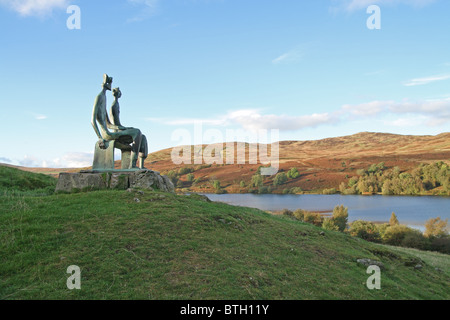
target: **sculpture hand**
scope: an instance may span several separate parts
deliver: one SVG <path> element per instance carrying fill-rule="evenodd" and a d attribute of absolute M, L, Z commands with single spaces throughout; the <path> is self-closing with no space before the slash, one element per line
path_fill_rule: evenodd
<path fill-rule="evenodd" d="M 106 145 L 107 141 L 103 139 L 100 139 L 99 142 L 99 146 L 101 149 L 105 149 L 107 148 Z"/>

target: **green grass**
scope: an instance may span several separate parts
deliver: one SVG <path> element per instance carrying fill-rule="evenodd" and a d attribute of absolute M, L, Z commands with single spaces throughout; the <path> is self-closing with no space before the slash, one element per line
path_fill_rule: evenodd
<path fill-rule="evenodd" d="M 0 196 L 0 299 L 331 299 L 450 299 L 449 255 L 390 247 L 364 241 L 339 232 L 325 231 L 325 235 L 320 234 L 322 229 L 281 216 L 274 216 L 259 210 L 207 202 L 197 195 L 187 196 L 145 191 L 143 196 L 137 192 L 117 191 L 98 191 L 94 192 L 41 196 L 25 196 L 6 193 Z M 369 258 L 383 262 L 385 268 L 381 275 L 381 290 L 368 290 L 366 268 L 355 261 L 360 258 Z M 81 267 L 81 290 L 67 290 L 67 269 L 71 264 Z M 416 262 L 425 266 L 419 270 L 413 269 Z"/>
<path fill-rule="evenodd" d="M 39 174 L 23 171 L 18 169 L 5 166 L 0 166 L 0 195 L 19 195 L 36 196 L 52 194 L 56 185 L 57 179 L 44 174 Z"/>

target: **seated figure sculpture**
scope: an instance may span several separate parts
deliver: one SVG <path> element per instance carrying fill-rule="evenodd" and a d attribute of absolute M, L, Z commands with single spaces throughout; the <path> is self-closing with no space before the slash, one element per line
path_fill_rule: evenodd
<path fill-rule="evenodd" d="M 93 169 L 114 169 L 103 164 L 112 162 L 113 167 L 114 147 L 127 151 L 131 151 L 131 155 L 125 159 L 125 161 L 129 161 L 129 163 L 122 163 L 122 168 L 133 169 L 140 169 L 137 165 L 139 154 L 144 155 L 141 151 L 142 138 L 142 134 L 140 130 L 135 128 L 129 128 L 119 125 L 113 124 L 109 118 L 106 109 L 106 91 L 110 91 L 113 78 L 105 74 L 103 79 L 102 90 L 96 98 L 94 104 L 91 122 L 95 132 L 99 139 L 96 146 L 96 154 L 94 154 L 94 162 Z M 103 158 L 97 154 L 100 153 L 100 149 L 104 150 L 109 149 L 110 151 L 106 157 L 109 159 L 104 159 L 98 160 L 98 158 Z M 143 168 L 143 159 L 138 162 Z M 111 141 L 113 146 L 111 149 L 110 145 Z M 124 162 L 124 156 L 122 157 L 122 162 Z"/>
<path fill-rule="evenodd" d="M 132 127 L 123 127 L 121 123 L 120 118 L 120 110 L 119 99 L 123 95 L 119 88 L 115 88 L 111 91 L 113 92 L 114 100 L 110 110 L 110 117 L 111 123 L 119 128 L 119 129 L 113 129 L 114 132 L 120 132 L 120 131 L 136 129 Z M 146 136 L 142 134 L 141 137 L 141 142 L 139 151 L 138 164 L 138 168 L 145 169 L 144 165 L 144 161 L 148 155 L 148 145 Z M 128 144 L 133 142 L 129 138 L 127 141 L 127 136 L 123 136 L 119 138 L 119 141 Z M 124 129 L 120 129 L 122 126 Z"/>

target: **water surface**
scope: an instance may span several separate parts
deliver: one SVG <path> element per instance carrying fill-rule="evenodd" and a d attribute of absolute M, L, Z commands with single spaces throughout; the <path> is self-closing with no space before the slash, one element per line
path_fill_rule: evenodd
<path fill-rule="evenodd" d="M 428 219 L 439 217 L 446 219 L 450 218 L 450 197 L 426 196 L 388 196 L 376 195 L 372 196 L 350 195 L 289 195 L 267 194 L 262 195 L 250 194 L 204 194 L 213 201 L 219 201 L 234 205 L 244 206 L 256 208 L 268 211 L 276 211 L 284 209 L 295 210 L 299 208 L 312 211 L 326 211 L 331 212 L 334 207 L 341 204 L 349 208 L 349 222 L 356 220 L 361 220 L 381 222 L 388 222 L 392 212 L 396 214 L 400 223 L 416 227 L 422 230 L 425 223 Z"/>

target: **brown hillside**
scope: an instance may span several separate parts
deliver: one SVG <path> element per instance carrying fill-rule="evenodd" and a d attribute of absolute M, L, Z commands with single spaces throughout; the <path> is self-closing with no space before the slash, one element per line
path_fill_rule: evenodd
<path fill-rule="evenodd" d="M 301 187 L 302 189 L 311 191 L 325 188 L 338 187 L 341 182 L 356 174 L 356 170 L 369 167 L 371 164 L 383 162 L 389 167 L 399 166 L 403 170 L 409 170 L 421 163 L 430 163 L 438 161 L 450 161 L 450 133 L 445 133 L 434 136 L 410 136 L 380 133 L 363 132 L 354 135 L 313 141 L 280 141 L 280 171 L 286 171 L 293 167 L 297 168 L 301 174 L 299 178 L 288 182 L 283 188 Z M 218 179 L 228 192 L 243 192 L 239 186 L 240 181 L 244 181 L 247 186 L 260 164 L 230 165 L 215 165 L 208 167 L 197 165 L 187 165 L 194 169 L 194 177 L 202 179 L 192 187 L 192 182 L 188 182 L 185 175 L 181 177 L 182 186 L 194 191 L 212 192 L 211 180 Z M 173 166 L 170 155 L 171 148 L 151 154 L 147 166 L 154 170 L 165 173 L 183 166 Z M 272 185 L 272 179 L 268 178 L 264 184 Z M 247 143 L 246 148 L 248 154 L 249 145 Z"/>

